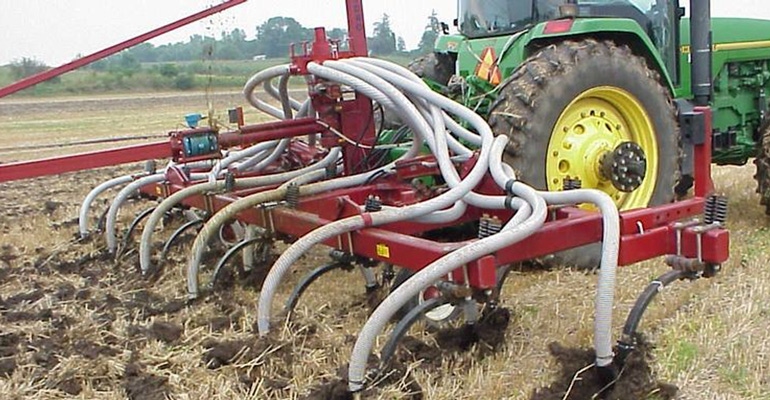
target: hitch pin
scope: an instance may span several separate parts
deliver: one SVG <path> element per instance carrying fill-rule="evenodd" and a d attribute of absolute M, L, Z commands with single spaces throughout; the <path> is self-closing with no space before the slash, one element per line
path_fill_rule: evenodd
<path fill-rule="evenodd" d="M 700 224 L 700 220 L 697 218 L 686 222 L 674 222 L 673 227 L 676 231 L 676 246 L 677 256 L 682 256 L 682 231 L 687 228 L 693 226 Z M 697 245 L 700 246 L 700 241 Z"/>
<path fill-rule="evenodd" d="M 714 222 L 707 225 L 703 225 L 693 228 L 693 230 L 696 234 L 697 240 L 696 239 L 697 257 L 699 262 L 703 264 L 702 249 L 702 235 L 707 232 L 718 228 L 722 227 L 722 224 L 718 222 Z"/>

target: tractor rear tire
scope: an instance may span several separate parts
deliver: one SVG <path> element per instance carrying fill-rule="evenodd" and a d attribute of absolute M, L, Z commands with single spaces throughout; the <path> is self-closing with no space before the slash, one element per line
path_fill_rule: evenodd
<path fill-rule="evenodd" d="M 449 54 L 435 53 L 430 53 L 415 59 L 408 64 L 408 69 L 421 78 L 430 80 L 438 84 L 446 86 L 450 79 L 454 73 L 454 62 L 452 58 Z"/>
<path fill-rule="evenodd" d="M 757 182 L 757 192 L 760 196 L 760 204 L 765 206 L 765 213 L 770 216 L 770 123 L 764 123 L 759 130 L 760 135 L 757 144 L 757 155 L 754 161 L 756 168 L 756 173 L 754 176 Z"/>
<path fill-rule="evenodd" d="M 587 39 L 579 41 L 567 41 L 543 48 L 519 66 L 500 88 L 498 97 L 490 109 L 489 122 L 496 135 L 507 135 L 510 140 L 504 159 L 516 170 L 518 179 L 542 190 L 562 190 L 563 178 L 581 178 L 582 188 L 597 188 L 609 194 L 621 210 L 665 204 L 673 201 L 675 187 L 679 181 L 681 156 L 675 112 L 669 91 L 660 84 L 658 73 L 648 67 L 644 58 L 634 55 L 629 48 L 612 42 Z M 624 140 L 635 142 L 644 149 L 647 160 L 642 185 L 630 193 L 619 192 L 599 171 L 602 154 Z M 596 268 L 601 258 L 600 243 L 558 253 L 543 259 L 548 265 L 566 265 L 584 268 Z"/>

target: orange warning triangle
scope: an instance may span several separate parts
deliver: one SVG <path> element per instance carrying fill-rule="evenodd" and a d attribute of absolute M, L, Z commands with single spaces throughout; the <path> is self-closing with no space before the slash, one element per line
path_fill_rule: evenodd
<path fill-rule="evenodd" d="M 480 58 L 481 60 L 478 64 L 475 71 L 475 75 L 482 79 L 487 81 L 493 85 L 498 85 L 502 79 L 501 73 L 497 65 L 495 52 L 492 47 L 488 47 L 483 50 Z"/>

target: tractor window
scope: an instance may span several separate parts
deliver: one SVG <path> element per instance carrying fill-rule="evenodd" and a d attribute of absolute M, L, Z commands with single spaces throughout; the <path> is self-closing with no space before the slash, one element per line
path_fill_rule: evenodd
<path fill-rule="evenodd" d="M 458 21 L 461 32 L 468 37 L 483 37 L 513 33 L 525 29 L 533 23 L 533 0 L 458 0 Z"/>

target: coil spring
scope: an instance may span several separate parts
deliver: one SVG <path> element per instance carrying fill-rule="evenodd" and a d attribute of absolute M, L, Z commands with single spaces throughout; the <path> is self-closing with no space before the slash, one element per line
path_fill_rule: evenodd
<path fill-rule="evenodd" d="M 285 197 L 285 199 L 289 207 L 293 208 L 297 208 L 299 204 L 299 197 L 300 195 L 299 190 L 299 186 L 294 183 L 290 183 L 287 187 Z"/>
<path fill-rule="evenodd" d="M 365 211 L 368 212 L 374 212 L 381 211 L 382 209 L 382 201 L 379 196 L 371 195 L 369 195 L 365 201 Z"/>
<path fill-rule="evenodd" d="M 489 236 L 489 216 L 485 214 L 481 217 L 479 221 L 478 236 L 479 240 Z"/>
<path fill-rule="evenodd" d="M 495 216 L 490 216 L 485 214 L 479 221 L 479 225 L 478 238 L 481 239 L 488 237 L 500 232 L 502 229 L 502 221 Z"/>
<path fill-rule="evenodd" d="M 582 185 L 582 181 L 578 178 L 568 178 L 568 177 L 563 179 L 563 190 L 568 190 L 581 189 Z"/>
<path fill-rule="evenodd" d="M 707 224 L 718 223 L 723 224 L 726 222 L 728 207 L 728 201 L 727 197 L 723 196 L 712 195 L 707 198 L 704 207 L 704 222 Z"/>

